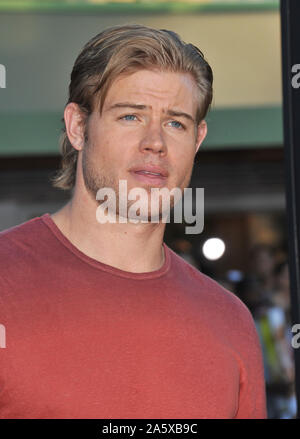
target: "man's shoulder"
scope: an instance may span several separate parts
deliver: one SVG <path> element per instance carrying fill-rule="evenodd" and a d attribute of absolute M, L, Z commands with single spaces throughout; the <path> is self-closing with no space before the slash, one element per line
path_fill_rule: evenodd
<path fill-rule="evenodd" d="M 245 327 L 253 326 L 253 318 L 247 306 L 232 292 L 228 290 L 220 284 L 218 282 L 202 272 L 171 250 L 173 262 L 175 266 L 174 272 L 181 276 L 188 288 L 188 294 L 193 296 L 197 302 L 201 302 L 199 305 L 204 306 L 209 314 L 227 319 L 234 318 L 236 323 L 242 328 Z"/>
<path fill-rule="evenodd" d="M 11 227 L 4 230 L 0 231 L 0 256 L 3 264 L 6 260 L 12 257 L 17 257 L 18 254 L 23 257 L 30 250 L 31 252 L 40 240 L 44 227 L 41 217 L 36 217 L 19 224 Z"/>
<path fill-rule="evenodd" d="M 40 226 L 41 220 L 42 217 L 35 217 L 27 220 L 23 222 L 5 229 L 0 231 L 0 237 L 1 241 L 8 239 L 13 239 L 16 237 L 25 236 L 28 232 L 33 230 Z"/>

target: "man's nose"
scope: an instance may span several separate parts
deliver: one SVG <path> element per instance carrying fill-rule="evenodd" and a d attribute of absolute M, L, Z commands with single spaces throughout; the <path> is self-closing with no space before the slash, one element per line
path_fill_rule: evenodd
<path fill-rule="evenodd" d="M 160 124 L 156 124 L 152 123 L 150 126 L 146 127 L 144 132 L 140 144 L 140 152 L 147 152 L 158 153 L 161 155 L 167 155 L 167 147 L 162 128 Z"/>

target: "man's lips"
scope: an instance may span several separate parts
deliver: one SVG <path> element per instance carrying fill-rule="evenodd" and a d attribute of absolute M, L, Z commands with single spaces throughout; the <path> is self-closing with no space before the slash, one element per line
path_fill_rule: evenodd
<path fill-rule="evenodd" d="M 141 166 L 130 169 L 130 173 L 134 176 L 134 178 L 138 180 L 142 183 L 158 186 L 164 186 L 168 176 L 168 172 L 164 169 L 160 167 L 153 166 L 147 165 L 143 165 L 145 166 Z"/>
<path fill-rule="evenodd" d="M 164 179 L 168 177 L 168 172 L 163 168 L 155 166 L 149 165 L 143 165 L 145 166 L 141 166 L 135 167 L 130 169 L 130 172 L 135 173 L 141 175 L 147 175 L 150 179 L 151 177 L 156 178 L 162 178 Z"/>

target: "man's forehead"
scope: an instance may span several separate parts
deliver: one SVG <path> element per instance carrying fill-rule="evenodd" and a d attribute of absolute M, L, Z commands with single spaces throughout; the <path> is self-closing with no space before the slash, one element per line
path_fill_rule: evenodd
<path fill-rule="evenodd" d="M 117 77 L 112 83 L 108 89 L 103 107 L 106 110 L 114 105 L 125 103 L 127 102 L 142 107 L 139 109 L 152 109 L 156 102 L 165 103 L 165 107 L 164 111 L 167 111 L 170 105 L 175 108 L 176 106 L 178 110 L 186 110 L 193 111 L 197 105 L 197 99 L 198 91 L 196 83 L 194 79 L 190 74 L 160 71 L 144 70 L 140 70 L 129 74 L 123 74 Z"/>
<path fill-rule="evenodd" d="M 143 69 L 132 72 L 126 72 L 117 76 L 111 83 L 108 91 L 122 89 L 122 85 L 124 86 L 124 90 L 129 91 L 143 92 L 145 90 L 142 86 L 155 93 L 157 91 L 169 92 L 181 90 L 186 92 L 188 90 L 193 91 L 197 86 L 196 82 L 192 75 L 188 73 L 167 71 L 144 69 Z"/>

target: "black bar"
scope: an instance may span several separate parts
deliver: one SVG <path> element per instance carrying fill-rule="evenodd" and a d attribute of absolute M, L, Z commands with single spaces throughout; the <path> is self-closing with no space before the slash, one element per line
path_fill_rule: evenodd
<path fill-rule="evenodd" d="M 297 78 L 292 71 L 293 66 L 300 63 L 300 34 L 299 30 L 300 16 L 300 0 L 281 0 L 281 28 L 282 50 L 282 69 L 283 103 L 284 144 L 287 213 L 289 242 L 289 259 L 290 281 L 291 285 L 290 290 L 291 294 L 292 324 L 300 324 L 300 287 L 299 264 L 300 236 L 299 234 L 300 216 L 300 77 L 299 80 L 299 86 L 296 84 Z M 296 391 L 298 410 L 297 418 L 300 418 L 300 349 L 294 349 L 295 364 L 296 372 Z"/>
<path fill-rule="evenodd" d="M 178 419 L 121 419 L 100 420 L 90 419 L 20 419 L 10 420 L 0 420 L 0 428 L 3 438 L 10 437 L 26 438 L 30 436 L 30 439 L 52 438 L 93 439 L 130 438 L 134 439 L 143 438 L 149 439 L 154 438 L 192 438 L 197 439 L 214 435 L 218 437 L 224 436 L 227 430 L 229 437 L 233 432 L 240 435 L 245 434 L 245 428 L 250 435 L 254 435 L 264 427 L 268 429 L 269 433 L 273 433 L 272 429 L 273 425 L 278 435 L 287 435 L 290 427 L 292 435 L 299 422 L 297 420 L 295 425 L 288 420 L 248 419 L 190 419 L 186 420 Z M 127 433 L 130 426 L 131 432 Z"/>

